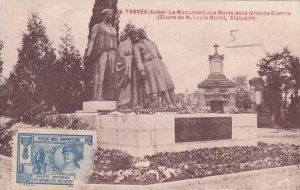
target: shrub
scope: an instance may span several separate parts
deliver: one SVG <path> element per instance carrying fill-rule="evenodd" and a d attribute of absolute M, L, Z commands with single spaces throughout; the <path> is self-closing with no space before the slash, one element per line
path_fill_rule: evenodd
<path fill-rule="evenodd" d="M 64 115 L 58 114 L 58 113 L 55 108 L 56 107 L 51 107 L 45 104 L 41 103 L 42 104 L 34 104 L 32 108 L 24 113 L 22 117 L 22 122 L 27 123 L 25 124 L 37 125 L 41 127 L 61 128 L 64 129 L 89 129 L 89 128 L 88 124 L 84 123 L 81 119 L 71 115 Z"/>
<path fill-rule="evenodd" d="M 58 114 L 58 113 L 55 108 L 56 107 L 51 107 L 43 103 L 39 103 L 41 104 L 33 104 L 31 108 L 23 114 L 21 118 L 22 122 L 31 124 L 36 125 L 45 126 L 44 121 L 45 123 L 45 118 L 50 115 Z"/>
<path fill-rule="evenodd" d="M 108 150 L 99 148 L 97 151 L 95 161 L 95 165 L 96 169 L 94 170 L 108 171 L 113 170 L 111 171 L 125 170 L 130 168 L 133 161 L 134 157 L 125 152 L 117 150 Z"/>
<path fill-rule="evenodd" d="M 42 103 L 40 104 L 34 104 L 31 109 L 27 111 L 22 115 L 21 120 L 11 120 L 7 122 L 0 122 L 0 153 L 7 156 L 11 156 L 11 144 L 12 138 L 16 133 L 18 128 L 30 128 L 34 127 L 41 128 L 46 127 L 51 128 L 72 129 L 76 130 L 77 129 L 90 129 L 89 125 L 83 122 L 81 119 L 71 115 L 64 115 L 58 114 L 54 107 L 51 107 Z"/>
<path fill-rule="evenodd" d="M 0 126 L 0 154 L 6 155 L 7 156 L 11 156 L 12 149 L 10 145 L 10 143 L 12 139 L 12 135 L 11 126 L 10 126 L 5 123 L 1 123 Z"/>
<path fill-rule="evenodd" d="M 16 134 L 18 128 L 32 128 L 33 126 L 22 123 L 18 123 L 17 120 L 11 120 L 3 124 L 2 122 L 0 125 L 0 154 L 2 154 L 10 157 L 12 154 L 12 146 L 11 148 L 13 136 Z"/>
<path fill-rule="evenodd" d="M 96 152 L 95 165 L 94 171 L 90 179 L 89 183 L 110 183 L 133 184 L 147 184 L 195 178 L 233 173 L 245 171 L 299 164 L 300 162 L 300 146 L 279 143 L 277 144 L 268 144 L 259 142 L 257 146 L 245 147 L 238 146 L 234 147 L 228 147 L 206 148 L 180 152 L 168 152 L 160 153 L 150 156 L 146 156 L 142 159 L 150 162 L 150 167 L 136 167 L 135 162 L 141 160 L 133 157 L 124 152 L 116 150 L 106 150 L 100 149 Z"/>

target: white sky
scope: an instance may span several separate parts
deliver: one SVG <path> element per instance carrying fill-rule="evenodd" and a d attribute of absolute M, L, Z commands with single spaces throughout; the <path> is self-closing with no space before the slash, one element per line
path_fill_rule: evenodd
<path fill-rule="evenodd" d="M 292 16 L 286 17 L 268 17 L 264 16 L 260 17 L 255 21 L 211 21 L 189 20 L 182 21 L 176 20 L 156 20 L 153 15 L 139 15 L 121 14 L 120 29 L 129 21 L 139 27 L 145 27 L 150 39 L 156 42 L 175 84 L 177 92 L 184 92 L 187 87 L 190 91 L 194 91 L 198 83 L 205 79 L 209 73 L 209 66 L 208 55 L 214 53 L 214 49 L 212 45 L 217 42 L 220 46 L 218 52 L 225 55 L 224 66 L 224 74 L 230 79 L 234 76 L 242 74 L 247 75 L 249 79 L 258 75 L 256 65 L 259 59 L 265 55 L 265 52 L 271 52 L 279 51 L 286 46 L 290 48 L 292 53 L 300 57 L 300 1 L 293 1 L 289 2 L 277 1 L 273 2 L 269 1 L 262 2 L 256 1 L 252 2 L 224 1 L 213 2 L 207 1 L 200 2 L 194 1 L 182 2 L 184 1 L 119 0 L 119 4 L 118 8 L 123 10 L 128 9 L 152 9 L 185 10 L 234 10 L 261 11 L 267 10 L 272 11 L 288 11 L 292 12 Z M 30 11 L 37 11 L 46 27 L 49 38 L 53 41 L 56 48 L 60 42 L 61 29 L 64 24 L 68 24 L 72 29 L 76 47 L 83 53 L 87 45 L 88 25 L 92 12 L 94 0 L 0 0 L 0 38 L 4 43 L 3 55 L 4 65 L 4 77 L 8 75 L 17 60 L 17 49 L 20 45 L 22 34 L 25 30 Z M 239 31 L 236 35 L 238 41 L 234 44 L 230 44 L 230 30 L 239 29 Z M 262 44 L 262 46 L 238 48 L 226 48 L 225 45 L 243 45 L 246 44 Z"/>

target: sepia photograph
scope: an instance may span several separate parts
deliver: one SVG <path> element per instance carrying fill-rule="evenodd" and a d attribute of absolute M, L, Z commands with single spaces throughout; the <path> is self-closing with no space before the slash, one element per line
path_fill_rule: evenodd
<path fill-rule="evenodd" d="M 107 190 L 122 189 L 156 190 L 160 189 L 201 190 L 300 190 L 300 4 L 299 0 L 280 1 L 276 0 L 212 0 L 0 0 L 0 189 L 7 190 L 71 189 L 80 190 Z"/>

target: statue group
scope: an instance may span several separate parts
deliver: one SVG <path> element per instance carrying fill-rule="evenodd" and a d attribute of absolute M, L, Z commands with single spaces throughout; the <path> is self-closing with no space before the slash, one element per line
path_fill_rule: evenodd
<path fill-rule="evenodd" d="M 155 43 L 149 39 L 144 29 L 140 28 L 141 29 L 132 28 L 128 33 L 126 37 L 127 39 L 118 45 L 118 39 L 116 30 L 111 23 L 113 16 L 113 11 L 109 9 L 105 9 L 101 12 L 104 16 L 103 22 L 95 25 L 92 30 L 91 38 L 88 44 L 87 56 L 93 66 L 93 82 L 93 101 L 112 100 L 116 100 L 119 108 L 124 108 L 145 107 L 145 100 L 150 96 L 155 94 L 165 99 L 169 109 L 177 109 L 174 91 L 175 86 L 163 61 L 162 62 L 162 57 Z"/>

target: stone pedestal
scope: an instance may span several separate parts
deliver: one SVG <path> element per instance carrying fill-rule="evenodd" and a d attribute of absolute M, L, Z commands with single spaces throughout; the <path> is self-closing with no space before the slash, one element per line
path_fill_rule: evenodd
<path fill-rule="evenodd" d="M 105 111 L 112 111 L 116 110 L 116 101 L 86 101 L 88 102 L 83 102 L 83 110 L 76 112 L 79 113 L 84 112 L 89 113 Z"/>
<path fill-rule="evenodd" d="M 131 114 L 118 115 L 76 114 L 85 120 L 92 127 L 98 132 L 98 146 L 102 148 L 123 150 L 134 156 L 142 157 L 146 155 L 152 155 L 159 152 L 175 151 L 174 152 L 203 148 L 237 146 L 257 146 L 257 114 L 216 114 L 212 113 L 204 114 L 169 114 L 159 113 L 153 115 L 143 114 L 139 115 Z M 184 126 L 185 130 L 178 130 L 178 125 L 182 125 L 182 121 L 178 123 L 177 120 L 184 118 L 190 118 L 189 124 Z M 178 136 L 178 131 L 184 138 L 189 139 L 184 142 L 180 142 L 176 141 L 175 137 Z M 230 120 L 226 129 L 224 129 L 222 122 L 223 119 L 217 119 L 219 118 L 226 118 Z M 203 140 L 206 136 L 200 133 L 207 133 L 207 136 L 210 136 L 211 140 Z M 227 133 L 225 138 L 218 134 L 223 133 L 223 131 Z M 197 129 L 198 125 L 200 127 L 204 127 L 204 129 Z M 220 125 L 220 129 L 216 128 Z M 191 131 L 189 131 L 189 127 L 191 127 Z M 230 128 L 227 127 L 230 123 Z M 204 118 L 203 122 L 201 118 Z M 211 127 L 215 129 L 210 129 Z"/>

